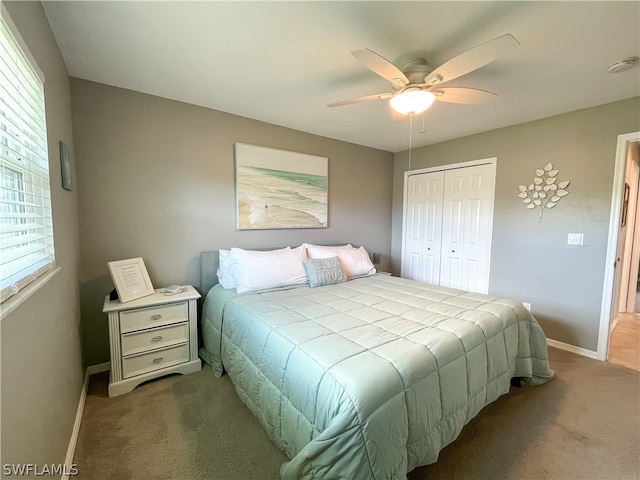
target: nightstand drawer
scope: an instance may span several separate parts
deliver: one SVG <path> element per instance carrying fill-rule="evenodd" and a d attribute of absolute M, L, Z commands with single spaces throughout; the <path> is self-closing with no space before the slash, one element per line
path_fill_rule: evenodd
<path fill-rule="evenodd" d="M 185 344 L 179 346 L 158 350 L 144 354 L 122 358 L 123 374 L 123 378 L 127 378 L 189 361 L 189 344 Z"/>
<path fill-rule="evenodd" d="M 189 342 L 189 324 L 186 322 L 178 325 L 133 333 L 123 334 L 121 338 L 121 343 L 122 355 L 126 356 L 145 352 L 152 349 L 156 349 Z"/>
<path fill-rule="evenodd" d="M 188 320 L 188 306 L 186 302 L 183 303 L 167 305 L 121 312 L 120 315 L 120 329 L 121 333 L 126 333 L 134 331 L 186 321 Z"/>

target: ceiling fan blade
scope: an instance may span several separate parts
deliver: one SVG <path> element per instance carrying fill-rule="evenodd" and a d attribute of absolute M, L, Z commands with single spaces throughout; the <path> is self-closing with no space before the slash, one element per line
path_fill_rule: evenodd
<path fill-rule="evenodd" d="M 363 49 L 350 52 L 356 57 L 356 58 L 375 73 L 396 85 L 400 87 L 406 85 L 409 81 L 405 74 L 401 70 L 388 60 L 376 53 L 368 49 Z"/>
<path fill-rule="evenodd" d="M 436 100 L 452 103 L 465 104 L 483 104 L 488 102 L 497 96 L 495 93 L 477 89 L 456 87 L 443 87 L 431 90 L 434 95 Z"/>
<path fill-rule="evenodd" d="M 425 77 L 425 83 L 428 85 L 434 85 L 452 80 L 482 67 L 496 60 L 510 49 L 520 44 L 511 34 L 505 34 L 471 49 L 453 58 L 434 70 Z"/>
<path fill-rule="evenodd" d="M 334 103 L 328 105 L 328 107 L 333 107 L 347 105 L 355 103 L 365 102 L 375 100 L 382 100 L 390 98 L 393 96 L 393 93 L 382 93 L 380 94 L 375 94 L 359 97 L 354 98 L 347 100 Z"/>

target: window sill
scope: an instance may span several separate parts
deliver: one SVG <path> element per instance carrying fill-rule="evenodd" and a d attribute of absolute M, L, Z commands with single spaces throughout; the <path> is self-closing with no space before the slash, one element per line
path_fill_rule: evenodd
<path fill-rule="evenodd" d="M 2 320 L 17 308 L 59 272 L 63 268 L 57 267 L 52 270 L 42 275 L 28 285 L 16 294 L 1 304 L 0 305 L 0 320 Z"/>

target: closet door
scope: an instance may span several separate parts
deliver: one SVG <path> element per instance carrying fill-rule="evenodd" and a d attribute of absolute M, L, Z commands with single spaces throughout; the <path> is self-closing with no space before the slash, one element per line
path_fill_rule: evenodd
<path fill-rule="evenodd" d="M 429 173 L 409 176 L 408 180 L 404 240 L 404 257 L 402 261 L 402 277 L 434 284 L 439 284 L 440 278 L 440 270 L 442 223 L 442 210 L 444 194 L 443 190 L 444 182 L 444 171 Z"/>
<path fill-rule="evenodd" d="M 493 212 L 494 188 L 495 177 L 493 165 L 481 165 L 446 171 L 444 181 L 443 220 L 442 235 L 442 252 L 440 276 L 440 285 L 476 292 L 487 293 L 488 289 Z"/>

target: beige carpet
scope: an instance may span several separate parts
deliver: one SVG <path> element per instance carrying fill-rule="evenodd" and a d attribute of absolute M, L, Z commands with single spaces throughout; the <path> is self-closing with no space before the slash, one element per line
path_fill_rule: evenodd
<path fill-rule="evenodd" d="M 543 386 L 516 388 L 487 407 L 464 428 L 460 437 L 442 451 L 438 463 L 416 469 L 408 475 L 410 480 L 445 479 L 640 479 L 640 374 L 626 368 L 585 358 L 550 348 L 551 363 L 557 377 Z M 255 419 L 237 398 L 228 377 L 215 378 L 208 367 L 200 372 L 186 376 L 174 376 L 152 381 L 123 396 L 107 398 L 108 374 L 95 375 L 91 380 L 74 460 L 79 470 L 78 478 L 94 480 L 109 479 L 225 480 L 246 479 L 266 480 L 278 478 L 280 465 L 287 459 L 271 443 Z"/>

